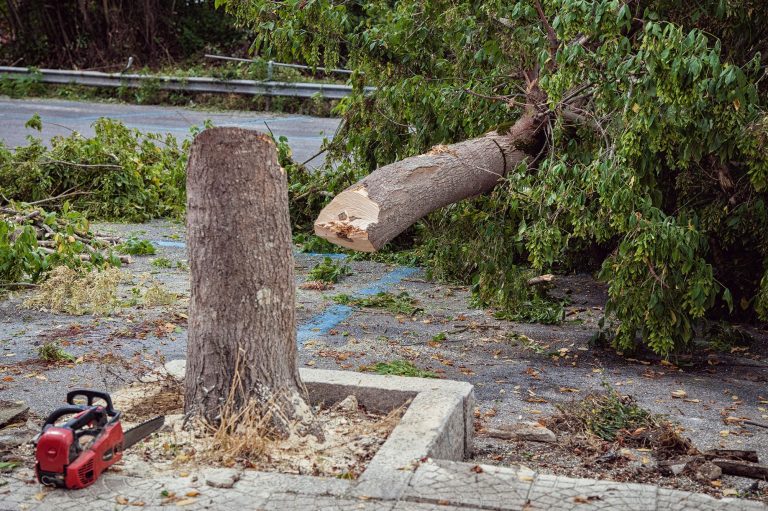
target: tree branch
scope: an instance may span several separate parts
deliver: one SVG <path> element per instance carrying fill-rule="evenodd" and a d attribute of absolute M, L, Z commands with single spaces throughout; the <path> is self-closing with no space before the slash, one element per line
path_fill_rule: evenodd
<path fill-rule="evenodd" d="M 551 60 L 548 67 L 552 68 L 556 65 L 555 60 L 556 54 L 560 44 L 555 32 L 553 28 L 548 21 L 541 4 L 539 0 L 533 0 L 537 13 L 542 24 L 544 25 L 549 43 Z"/>

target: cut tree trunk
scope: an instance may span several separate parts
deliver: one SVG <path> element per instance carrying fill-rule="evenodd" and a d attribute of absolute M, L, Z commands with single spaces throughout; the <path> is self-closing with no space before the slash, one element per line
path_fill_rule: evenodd
<path fill-rule="evenodd" d="M 308 424 L 312 414 L 305 401 L 306 391 L 298 375 L 295 321 L 295 288 L 286 174 L 278 163 L 275 145 L 266 135 L 237 128 L 215 128 L 206 130 L 195 138 L 191 150 L 187 176 L 187 216 L 191 287 L 187 370 L 185 380 L 185 411 L 215 424 L 228 397 L 238 408 L 255 399 L 263 406 L 277 406 L 287 419 L 272 418 L 280 435 L 288 434 L 287 423 L 292 421 Z M 237 367 L 239 383 L 230 397 Z"/>
<path fill-rule="evenodd" d="M 320 213 L 315 222 L 315 234 L 333 243 L 351 249 L 367 252 L 376 251 L 421 218 L 441 207 L 490 191 L 500 182 L 507 172 L 523 162 L 533 160 L 541 149 L 542 116 L 529 113 L 522 117 L 505 133 L 492 132 L 481 137 L 446 146 L 435 146 L 426 154 L 409 158 L 381 167 L 337 195 Z"/>

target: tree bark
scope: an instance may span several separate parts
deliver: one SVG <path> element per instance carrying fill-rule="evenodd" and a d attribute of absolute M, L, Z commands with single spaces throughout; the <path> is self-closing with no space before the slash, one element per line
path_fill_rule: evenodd
<path fill-rule="evenodd" d="M 191 150 L 187 176 L 187 220 L 191 284 L 187 370 L 185 380 L 185 411 L 215 423 L 228 396 L 238 367 L 240 388 L 235 390 L 236 407 L 242 406 L 255 399 L 264 406 L 277 406 L 288 420 L 273 418 L 279 434 L 289 434 L 287 421 L 309 424 L 311 412 L 305 400 L 306 390 L 298 375 L 295 321 L 295 288 L 286 174 L 278 163 L 275 145 L 266 135 L 238 128 L 212 128 L 195 137 Z"/>
<path fill-rule="evenodd" d="M 529 112 L 518 120 L 508 131 L 501 133 L 495 131 L 478 138 L 446 146 L 435 146 L 426 154 L 413 157 L 379 168 L 335 197 L 320 213 L 315 222 L 315 234 L 335 244 L 359 251 L 374 252 L 421 218 L 439 208 L 489 191 L 497 185 L 507 172 L 526 160 L 533 160 L 541 149 L 542 139 L 541 135 L 542 117 Z"/>

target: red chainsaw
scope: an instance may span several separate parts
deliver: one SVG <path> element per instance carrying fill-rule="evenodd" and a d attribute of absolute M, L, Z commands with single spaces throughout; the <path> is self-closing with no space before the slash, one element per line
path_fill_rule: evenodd
<path fill-rule="evenodd" d="M 114 408 L 109 394 L 90 390 L 72 390 L 67 395 L 67 405 L 52 412 L 43 425 L 42 430 L 36 439 L 36 474 L 39 482 L 45 485 L 71 489 L 80 489 L 89 486 L 109 467 L 121 459 L 123 451 L 159 429 L 164 424 L 164 416 L 159 416 L 135 427 L 124 433 L 120 421 L 121 413 Z"/>

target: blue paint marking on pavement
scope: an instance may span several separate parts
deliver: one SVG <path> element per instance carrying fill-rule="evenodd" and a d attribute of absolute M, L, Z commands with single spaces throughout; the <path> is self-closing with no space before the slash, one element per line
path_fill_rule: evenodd
<path fill-rule="evenodd" d="M 152 240 L 151 243 L 155 245 L 163 247 L 178 248 L 186 248 L 186 244 L 183 242 L 174 241 L 156 240 Z"/>
<path fill-rule="evenodd" d="M 355 309 L 345 305 L 334 305 L 325 309 L 302 324 L 297 330 L 297 343 L 300 348 L 310 339 L 324 335 L 330 330 L 348 318 Z M 390 287 L 399 283 L 404 279 L 416 273 L 419 269 L 411 267 L 398 267 L 383 276 L 369 286 L 355 292 L 352 296 L 369 296 L 384 292 Z M 163 247 L 186 248 L 186 243 L 176 241 L 152 240 L 153 244 Z M 304 255 L 311 256 L 328 257 L 334 259 L 343 259 L 349 256 L 345 254 L 327 253 L 308 253 Z"/>
<path fill-rule="evenodd" d="M 303 255 L 310 256 L 321 257 L 325 257 L 333 259 L 344 259 L 348 257 L 346 254 L 334 253 L 318 253 L 311 252 L 307 253 L 302 253 Z"/>
<path fill-rule="evenodd" d="M 345 305 L 335 305 L 325 309 L 322 313 L 315 315 L 297 329 L 297 343 L 300 348 L 310 339 L 317 336 L 323 335 L 349 317 L 354 309 Z"/>
<path fill-rule="evenodd" d="M 349 317 L 355 309 L 345 305 L 335 305 L 325 309 L 324 311 L 314 316 L 300 326 L 297 331 L 297 343 L 299 347 L 303 346 L 309 339 L 323 335 Z M 417 272 L 418 268 L 408 267 L 399 267 L 394 270 L 386 274 L 371 285 L 356 292 L 352 296 L 368 296 L 383 292 L 389 287 L 401 282 L 405 278 Z"/>
<path fill-rule="evenodd" d="M 365 296 L 371 296 L 386 291 L 387 288 L 399 283 L 404 279 L 412 275 L 418 271 L 417 268 L 409 267 L 399 267 L 380 278 L 370 286 L 359 291 L 354 295 Z"/>

